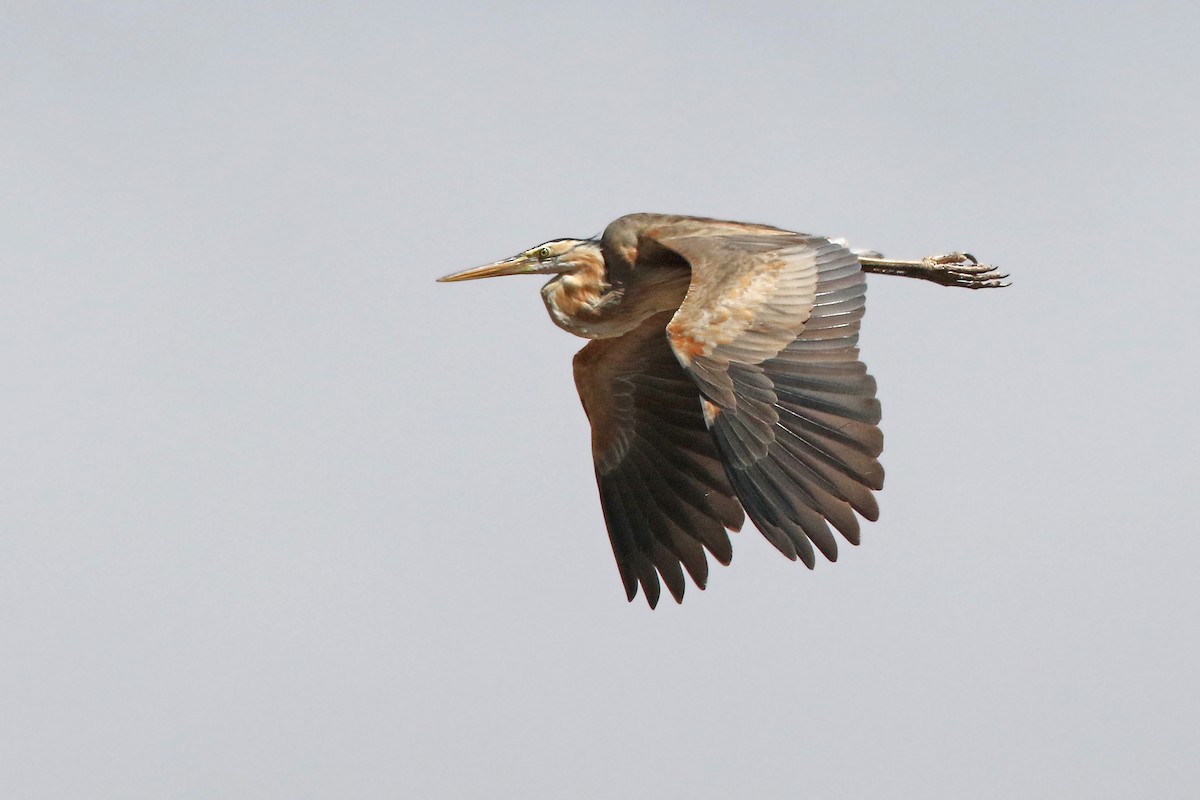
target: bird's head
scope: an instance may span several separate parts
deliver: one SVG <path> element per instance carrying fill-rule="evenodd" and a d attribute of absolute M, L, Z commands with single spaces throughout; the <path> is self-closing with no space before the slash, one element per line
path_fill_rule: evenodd
<path fill-rule="evenodd" d="M 439 282 L 453 282 L 508 275 L 543 274 L 564 275 L 603 266 L 603 259 L 598 242 L 594 240 L 558 239 L 549 241 L 504 260 L 450 274 L 438 279 Z"/>

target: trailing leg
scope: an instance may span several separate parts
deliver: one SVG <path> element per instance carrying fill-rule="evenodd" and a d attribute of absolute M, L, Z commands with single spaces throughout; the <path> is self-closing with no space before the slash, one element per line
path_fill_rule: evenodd
<path fill-rule="evenodd" d="M 1009 275 L 999 273 L 994 266 L 979 263 L 970 253 L 953 253 L 928 257 L 919 261 L 896 260 L 860 255 L 859 259 L 863 272 L 893 275 L 927 280 L 946 286 L 956 286 L 973 289 L 998 288 L 1010 285 L 1003 280 Z"/>

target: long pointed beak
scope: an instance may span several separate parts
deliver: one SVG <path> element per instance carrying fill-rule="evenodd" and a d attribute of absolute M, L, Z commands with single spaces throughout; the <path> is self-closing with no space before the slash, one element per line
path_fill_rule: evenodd
<path fill-rule="evenodd" d="M 517 256 L 497 262 L 453 273 L 437 279 L 438 282 L 455 282 L 507 275 L 528 274 L 534 274 L 538 272 L 538 264 L 532 263 L 524 256 Z"/>

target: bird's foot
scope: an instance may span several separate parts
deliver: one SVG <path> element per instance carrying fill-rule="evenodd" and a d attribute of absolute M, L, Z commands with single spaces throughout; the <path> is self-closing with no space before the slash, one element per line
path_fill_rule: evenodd
<path fill-rule="evenodd" d="M 920 263 L 922 268 L 919 277 L 947 286 L 956 286 L 973 289 L 994 288 L 1001 288 L 1011 285 L 1004 281 L 1009 275 L 1000 273 L 994 266 L 979 263 L 977 259 L 969 253 L 956 253 L 925 257 Z"/>

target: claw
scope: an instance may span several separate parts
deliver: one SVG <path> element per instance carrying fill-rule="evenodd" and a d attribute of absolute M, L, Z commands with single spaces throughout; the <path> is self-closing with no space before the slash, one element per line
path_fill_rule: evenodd
<path fill-rule="evenodd" d="M 953 263 L 931 264 L 935 275 L 940 273 L 944 278 L 938 282 L 950 285 L 973 289 L 992 288 L 1002 288 L 1009 285 L 1003 281 L 1009 275 L 1000 273 L 991 265 L 980 264 L 968 254 L 961 254 L 963 260 L 971 263 Z M 945 256 L 930 259 L 930 261 L 941 261 Z"/>
<path fill-rule="evenodd" d="M 986 273 L 975 275 L 968 277 L 959 279 L 957 285 L 972 289 L 993 288 L 1002 288 L 1011 285 L 1003 280 L 1009 275 L 998 273 L 993 270 Z"/>

